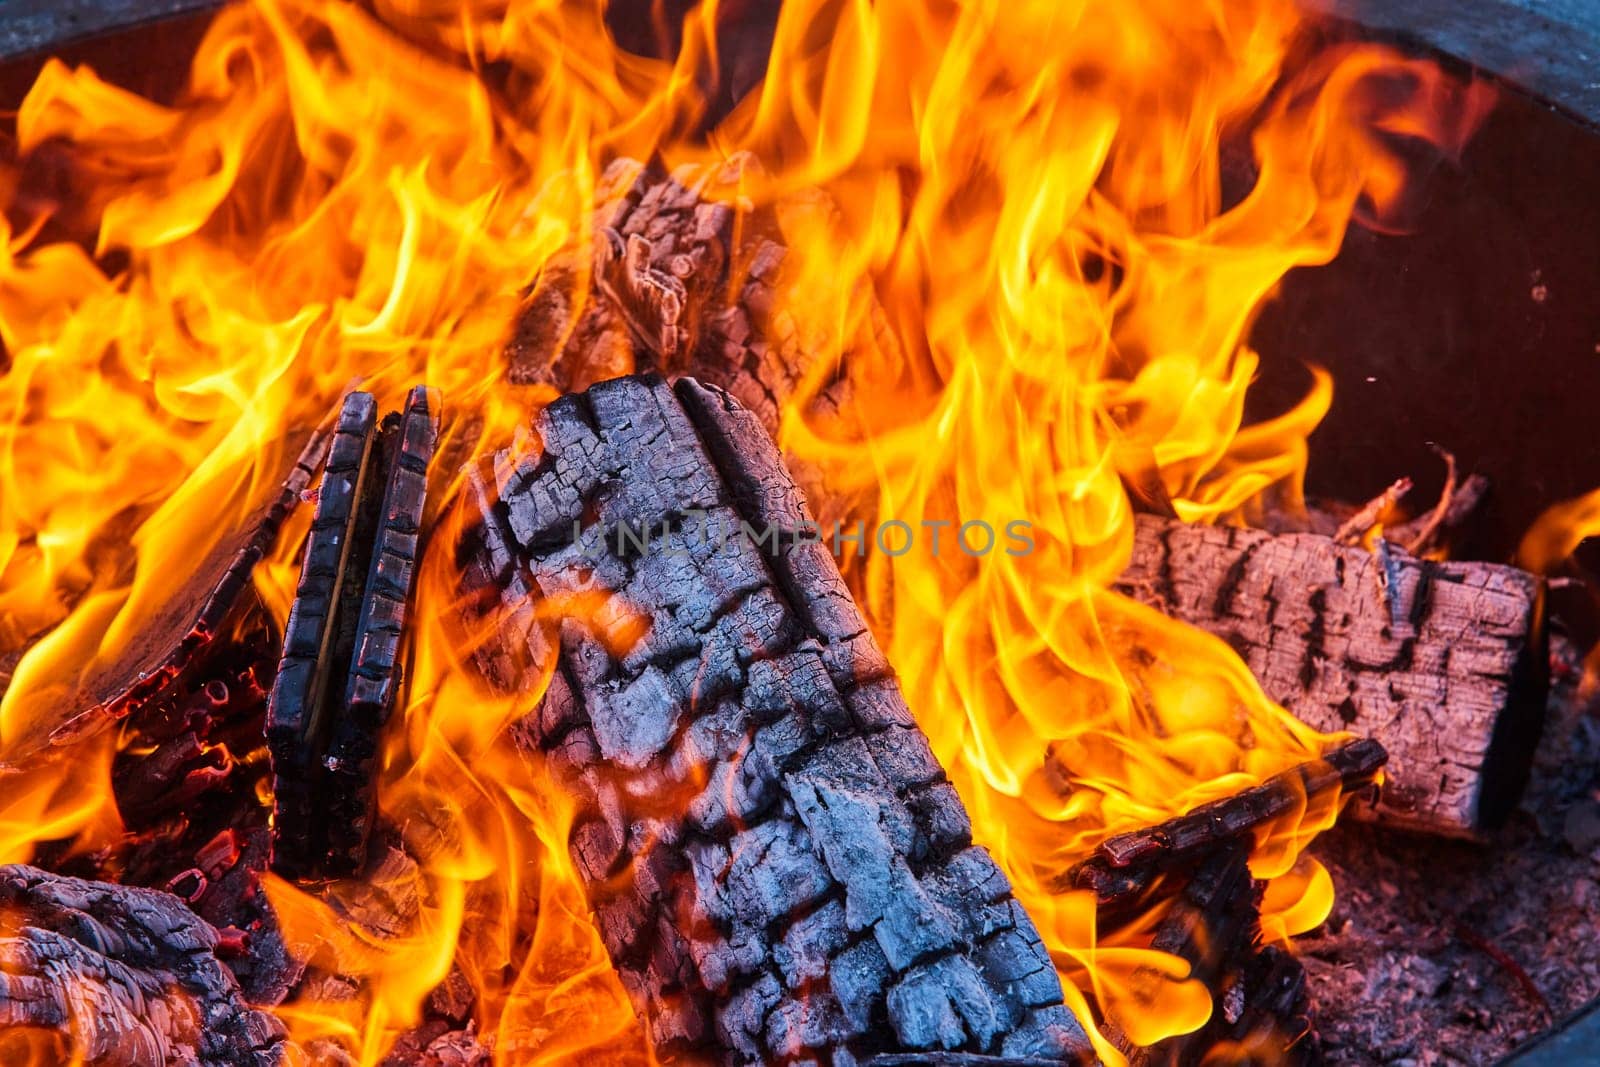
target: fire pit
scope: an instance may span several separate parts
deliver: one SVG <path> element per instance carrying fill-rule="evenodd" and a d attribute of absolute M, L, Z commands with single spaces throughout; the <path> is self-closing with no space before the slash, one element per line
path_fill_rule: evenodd
<path fill-rule="evenodd" d="M 39 1064 L 702 1062 L 813 1065 L 1493 1061 L 1600 995 L 1600 729 L 1591 711 L 1596 589 L 1580 543 L 1600 522 L 1580 405 L 1596 375 L 1592 204 L 1514 180 L 1528 160 L 1596 161 L 1591 133 L 1471 66 L 1346 17 L 1269 0 L 1230 5 L 599 4 L 258 2 L 133 6 L 119 27 L 41 8 L 4 40 L 16 110 L 0 172 L 7 241 L 0 296 L 0 1061 Z M 1583 87 L 1556 77 L 1544 91 L 1581 109 Z"/>

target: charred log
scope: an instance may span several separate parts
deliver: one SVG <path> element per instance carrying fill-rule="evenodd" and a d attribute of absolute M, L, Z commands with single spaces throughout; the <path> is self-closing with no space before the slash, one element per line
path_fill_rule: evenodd
<path fill-rule="evenodd" d="M 279 1061 L 285 1034 L 276 1018 L 250 1008 L 229 971 L 218 961 L 219 934 L 168 893 L 58 876 L 27 866 L 0 867 L 0 911 L 8 920 L 0 942 L 0 1031 L 30 1030 L 52 1035 L 64 1060 L 117 1067 L 172 1063 L 266 1067 Z"/>
<path fill-rule="evenodd" d="M 1093 889 L 1103 918 L 1119 918 L 1146 901 L 1147 895 L 1165 876 L 1189 872 L 1213 856 L 1249 843 L 1256 831 L 1318 799 L 1355 791 L 1371 784 L 1385 761 L 1384 748 L 1372 740 L 1359 740 L 1330 751 L 1321 759 L 1307 762 L 1249 789 L 1204 805 L 1160 824 L 1115 836 L 1102 843 L 1091 856 L 1068 871 L 1061 888 Z"/>
<path fill-rule="evenodd" d="M 605 943 L 662 1054 L 735 1063 L 814 1060 L 847 1065 L 881 1052 L 936 1050 L 1063 1058 L 1089 1054 L 1042 942 L 988 853 L 972 844 L 966 813 L 903 702 L 892 675 L 823 545 L 794 536 L 808 517 L 804 503 L 756 418 L 721 391 L 683 380 L 674 391 L 657 379 L 613 380 L 553 403 L 539 418 L 543 454 L 499 459 L 497 488 L 480 479 L 476 489 L 485 520 L 478 543 L 467 547 L 467 573 L 497 617 L 497 638 L 479 653 L 487 675 L 501 688 L 536 691 L 554 657 L 547 693 L 521 730 L 585 805 L 570 840 Z M 540 623 L 538 601 L 591 605 L 567 615 L 556 633 Z"/>
<path fill-rule="evenodd" d="M 412 584 L 426 490 L 426 468 L 435 444 L 436 426 L 426 389 L 412 390 L 403 414 L 387 416 L 380 427 L 371 395 L 354 392 L 346 401 L 330 450 L 270 702 L 267 729 L 274 779 L 273 868 L 291 877 L 354 872 L 364 866 L 375 808 L 374 760 L 380 731 L 391 712 L 399 684 L 401 635 Z"/>
<path fill-rule="evenodd" d="M 1119 582 L 1120 591 L 1223 638 L 1237 650 L 1270 696 L 1317 730 L 1363 734 L 1380 741 L 1389 754 L 1388 783 L 1376 810 L 1379 818 L 1392 824 L 1464 837 L 1491 828 L 1508 815 L 1524 786 L 1541 726 L 1547 677 L 1541 579 L 1506 565 L 1419 560 L 1393 545 L 1375 553 L 1310 534 L 1274 535 L 1257 530 L 1193 526 L 1139 516 L 1132 563 Z"/>

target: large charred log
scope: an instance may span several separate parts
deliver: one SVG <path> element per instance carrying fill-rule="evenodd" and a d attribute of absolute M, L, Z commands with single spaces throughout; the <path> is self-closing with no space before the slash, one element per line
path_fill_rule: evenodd
<path fill-rule="evenodd" d="M 1269 695 L 1311 726 L 1327 732 L 1347 731 L 1380 740 L 1389 755 L 1388 782 L 1376 810 L 1380 820 L 1393 824 L 1463 837 L 1491 828 L 1510 814 L 1526 780 L 1542 721 L 1548 673 L 1540 578 L 1508 566 L 1417 559 L 1395 545 L 1373 552 L 1313 534 L 1275 535 L 1258 530 L 1190 525 L 1139 515 L 1132 563 L 1118 584 L 1123 592 L 1223 638 L 1240 654 Z"/>
<path fill-rule="evenodd" d="M 9 1038 L 49 1041 L 62 1059 L 109 1067 L 143 1067 L 148 1064 L 189 1063 L 213 1067 L 269 1067 L 279 1061 L 285 1033 L 276 1018 L 250 1008 L 229 970 L 216 958 L 223 939 L 172 894 L 54 875 L 30 866 L 0 866 L 0 1003 L 0 1049 Z"/>
<path fill-rule="evenodd" d="M 823 546 L 799 536 L 807 509 L 757 419 L 720 390 L 682 380 L 675 392 L 657 378 L 611 380 L 551 404 L 537 423 L 542 453 L 501 459 L 476 488 L 485 523 L 465 562 L 499 634 L 479 655 L 488 676 L 504 689 L 535 691 L 554 660 L 547 693 L 521 730 L 584 803 L 569 844 L 585 879 L 603 938 L 661 1053 L 738 1063 L 818 1061 L 849 1065 L 880 1051 L 952 1050 L 1063 1058 L 1089 1054 L 1040 938 L 986 851 L 973 845 L 966 813 L 901 699 L 891 672 Z M 572 604 L 556 631 L 541 623 L 540 611 Z"/>
<path fill-rule="evenodd" d="M 403 413 L 390 415 L 379 425 L 372 396 L 354 392 L 346 401 L 330 449 L 269 705 L 267 736 L 272 755 L 274 808 L 273 867 L 291 878 L 352 872 L 365 865 L 375 809 L 374 763 L 381 729 L 392 710 L 399 685 L 401 636 L 413 582 L 426 490 L 426 472 L 438 430 L 426 389 L 413 389 Z"/>

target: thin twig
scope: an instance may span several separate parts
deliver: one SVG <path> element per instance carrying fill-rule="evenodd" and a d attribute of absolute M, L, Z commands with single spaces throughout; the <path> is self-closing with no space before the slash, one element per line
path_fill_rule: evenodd
<path fill-rule="evenodd" d="M 1546 1021 L 1553 1019 L 1553 1010 L 1548 1000 L 1528 973 L 1516 960 L 1485 937 L 1458 919 L 1454 925 L 1458 937 L 1470 946 L 1482 952 L 1513 977 L 1526 996 L 1542 1011 Z"/>
<path fill-rule="evenodd" d="M 1341 525 L 1334 535 L 1334 539 L 1338 544 L 1357 545 L 1371 529 L 1378 525 L 1385 513 L 1396 505 L 1411 489 L 1413 484 L 1410 478 L 1402 477 L 1365 505 Z"/>
<path fill-rule="evenodd" d="M 1454 455 L 1436 444 L 1430 443 L 1430 447 L 1445 461 L 1447 468 L 1446 476 L 1438 502 L 1420 532 L 1406 545 L 1407 551 L 1414 555 L 1420 556 L 1441 527 L 1449 510 L 1451 502 L 1455 492 L 1457 479 L 1457 464 Z"/>

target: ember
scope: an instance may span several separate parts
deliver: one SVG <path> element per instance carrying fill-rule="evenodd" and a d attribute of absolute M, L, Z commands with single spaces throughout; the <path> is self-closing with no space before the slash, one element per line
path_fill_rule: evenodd
<path fill-rule="evenodd" d="M 1457 156 L 1494 102 L 1484 82 L 1382 45 L 1327 42 L 1286 0 L 1196 4 L 878 2 L 668 5 L 248 0 L 217 12 L 174 99 L 154 101 L 52 59 L 22 101 L 0 167 L 0 691 L 0 1060 L 14 1062 L 515 1064 L 565 1061 L 991 1065 L 1318 1061 L 1318 966 L 1301 964 L 1296 938 L 1326 937 L 1335 881 L 1306 848 L 1348 809 L 1374 825 L 1479 842 L 1511 819 L 1530 776 L 1547 700 L 1577 699 L 1578 655 L 1551 635 L 1545 592 L 1593 523 L 1592 498 L 1552 512 L 1528 534 L 1519 566 L 1442 558 L 1488 491 L 1452 454 L 1438 503 L 1412 514 L 1408 471 L 1364 506 L 1307 504 L 1308 437 L 1334 402 L 1327 374 L 1274 418 L 1246 420 L 1254 317 L 1288 272 L 1333 260 L 1351 223 L 1400 229 L 1431 165 Z M 1475 932 L 1471 943 L 1539 991 L 1515 960 Z"/>

